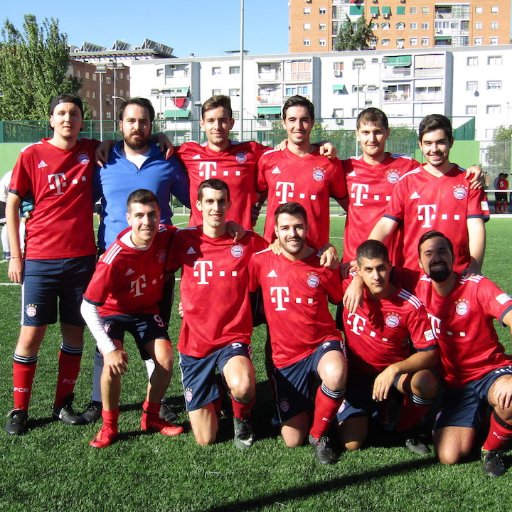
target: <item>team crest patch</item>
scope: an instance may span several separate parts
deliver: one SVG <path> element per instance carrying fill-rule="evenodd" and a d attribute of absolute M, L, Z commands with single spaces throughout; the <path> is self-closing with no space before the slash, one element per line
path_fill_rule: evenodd
<path fill-rule="evenodd" d="M 325 172 L 323 168 L 315 168 L 314 170 L 313 168 L 313 173 L 312 175 L 314 180 L 318 182 L 320 182 L 324 180 L 325 178 Z"/>
<path fill-rule="evenodd" d="M 236 245 L 234 245 L 231 249 L 231 253 L 234 258 L 238 258 L 242 257 L 244 253 L 244 249 L 242 245 L 238 244 Z"/>
<path fill-rule="evenodd" d="M 103 328 L 104 332 L 108 334 L 111 330 L 111 324 L 106 323 L 106 324 L 103 325 Z"/>
<path fill-rule="evenodd" d="M 398 171 L 394 169 L 392 170 L 390 170 L 387 174 L 387 181 L 392 184 L 396 184 L 399 180 L 400 179 L 400 175 Z"/>
<path fill-rule="evenodd" d="M 459 200 L 461 200 L 465 199 L 467 195 L 467 190 L 465 186 L 460 185 L 455 187 L 454 188 L 454 197 Z"/>
<path fill-rule="evenodd" d="M 157 257 L 157 261 L 160 263 L 164 262 L 166 259 L 166 254 L 167 254 L 166 250 L 162 250 L 158 252 Z"/>
<path fill-rule="evenodd" d="M 284 412 L 288 412 L 290 408 L 289 402 L 285 399 L 282 399 L 279 403 L 279 409 Z"/>
<path fill-rule="evenodd" d="M 89 155 L 88 155 L 85 153 L 80 153 L 77 158 L 79 163 L 85 165 L 87 165 L 90 161 Z"/>
<path fill-rule="evenodd" d="M 456 302 L 456 313 L 460 316 L 465 316 L 469 311 L 469 306 L 467 302 L 463 299 L 460 299 L 462 300 Z"/>
<path fill-rule="evenodd" d="M 307 276 L 307 285 L 312 288 L 314 288 L 318 287 L 320 282 L 318 274 L 314 273 L 312 273 Z"/>
<path fill-rule="evenodd" d="M 400 316 L 395 313 L 389 313 L 386 318 L 385 322 L 388 327 L 392 328 L 396 328 L 400 323 Z"/>
<path fill-rule="evenodd" d="M 235 157 L 236 161 L 240 164 L 242 164 L 246 162 L 247 160 L 247 156 L 246 152 L 240 152 L 235 155 Z"/>
<path fill-rule="evenodd" d="M 27 304 L 26 309 L 26 315 L 29 317 L 35 317 L 37 313 L 37 305 L 35 304 Z"/>
<path fill-rule="evenodd" d="M 193 395 L 192 388 L 186 388 L 185 391 L 184 395 L 185 399 L 188 403 L 190 403 L 193 397 Z"/>

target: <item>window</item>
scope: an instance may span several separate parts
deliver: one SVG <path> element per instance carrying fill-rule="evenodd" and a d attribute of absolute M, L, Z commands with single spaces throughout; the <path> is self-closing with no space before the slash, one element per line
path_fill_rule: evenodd
<path fill-rule="evenodd" d="M 345 63 L 337 61 L 339 62 L 333 62 L 333 68 L 334 76 L 337 77 L 341 77 L 343 74 L 344 64 Z"/>
<path fill-rule="evenodd" d="M 327 27 L 325 23 L 320 23 L 319 26 L 319 30 L 322 31 L 326 31 L 327 29 Z"/>
<path fill-rule="evenodd" d="M 86 79 L 90 79 L 90 74 L 87 70 L 85 73 L 85 77 Z M 79 74 L 78 76 L 80 76 Z"/>
<path fill-rule="evenodd" d="M 384 30 L 389 30 L 390 28 L 390 23 L 381 23 L 380 26 L 381 29 Z"/>
<path fill-rule="evenodd" d="M 111 84 L 111 78 L 110 76 L 106 76 L 106 84 Z"/>
<path fill-rule="evenodd" d="M 112 113 L 109 111 L 106 112 L 106 117 L 107 119 L 111 119 L 112 117 Z"/>
<path fill-rule="evenodd" d="M 89 98 L 90 98 L 90 92 L 88 89 L 86 92 L 86 97 Z"/>
<path fill-rule="evenodd" d="M 496 30 L 499 29 L 499 23 L 497 22 L 491 22 L 491 28 L 492 30 Z"/>
<path fill-rule="evenodd" d="M 476 91 L 478 87 L 478 82 L 476 81 L 467 81 L 466 84 L 466 90 L 469 91 Z"/>
<path fill-rule="evenodd" d="M 221 89 L 212 89 L 212 96 L 221 95 Z"/>
<path fill-rule="evenodd" d="M 405 40 L 403 39 L 397 39 L 396 42 L 397 46 L 399 49 L 403 49 L 404 47 Z"/>
<path fill-rule="evenodd" d="M 311 8 L 309 7 L 305 7 L 303 11 L 304 14 L 307 15 L 311 14 Z"/>
<path fill-rule="evenodd" d="M 422 14 L 426 15 L 429 14 L 429 7 L 422 7 Z"/>
<path fill-rule="evenodd" d="M 476 56 L 470 56 L 472 57 L 467 57 L 467 66 L 478 66 L 478 57 Z"/>
<path fill-rule="evenodd" d="M 502 81 L 500 80 L 491 80 L 487 81 L 487 89 L 490 90 L 498 90 L 502 89 Z"/>
<path fill-rule="evenodd" d="M 124 78 L 124 74 L 122 70 L 119 74 L 119 77 L 122 81 Z"/>
<path fill-rule="evenodd" d="M 381 45 L 384 46 L 388 46 L 390 42 L 390 40 L 388 39 L 382 39 L 381 41 Z"/>
<path fill-rule="evenodd" d="M 304 23 L 303 28 L 305 30 L 311 30 L 311 24 L 309 23 Z"/>
<path fill-rule="evenodd" d="M 359 112 L 360 111 L 356 108 L 352 108 L 352 117 L 355 118 L 358 116 Z"/>
<path fill-rule="evenodd" d="M 429 28 L 429 23 L 427 22 L 423 22 L 425 23 L 421 23 L 421 29 L 424 30 L 428 30 Z"/>
<path fill-rule="evenodd" d="M 417 14 L 417 7 L 410 7 L 410 14 L 415 15 Z"/>
<path fill-rule="evenodd" d="M 501 114 L 501 105 L 487 105 L 486 108 L 486 113 L 489 114 L 494 115 Z"/>
<path fill-rule="evenodd" d="M 474 45 L 477 46 L 481 46 L 483 42 L 482 38 L 481 37 L 478 37 L 474 38 Z"/>
<path fill-rule="evenodd" d="M 465 108 L 466 114 L 467 115 L 477 116 L 477 106 L 475 105 L 466 105 L 466 110 Z"/>
<path fill-rule="evenodd" d="M 483 12 L 483 7 L 479 6 L 477 7 L 475 7 L 475 13 L 478 14 L 482 14 Z"/>
<path fill-rule="evenodd" d="M 490 45 L 498 45 L 498 38 L 496 37 L 490 37 Z"/>
<path fill-rule="evenodd" d="M 232 115 L 234 120 L 238 120 L 240 117 L 240 112 L 234 110 Z"/>
<path fill-rule="evenodd" d="M 319 41 L 319 45 L 320 47 L 324 47 L 327 46 L 327 43 L 325 39 L 320 39 Z"/>
<path fill-rule="evenodd" d="M 424 46 L 428 46 L 429 44 L 429 38 L 421 38 L 421 45 Z"/>
<path fill-rule="evenodd" d="M 333 111 L 332 117 L 335 118 L 343 118 L 344 116 L 344 109 L 342 108 L 334 108 Z"/>
<path fill-rule="evenodd" d="M 229 88 L 229 93 L 228 93 L 230 97 L 235 97 L 240 96 L 240 89 L 238 88 L 231 88 L 230 90 Z"/>
<path fill-rule="evenodd" d="M 324 15 L 328 12 L 327 11 L 326 7 L 320 7 L 319 9 L 319 13 L 320 15 Z"/>
<path fill-rule="evenodd" d="M 219 67 L 212 67 L 212 75 L 220 75 L 221 73 L 221 68 Z"/>
<path fill-rule="evenodd" d="M 401 22 L 396 24 L 396 30 L 404 30 L 405 28 L 405 23 Z"/>
<path fill-rule="evenodd" d="M 93 73 L 92 78 L 93 81 L 97 81 L 97 74 L 95 73 Z"/>
<path fill-rule="evenodd" d="M 229 74 L 232 75 L 236 74 L 240 74 L 240 66 L 230 66 L 229 69 Z"/>
<path fill-rule="evenodd" d="M 160 68 L 156 70 L 156 76 L 158 77 L 162 77 L 164 74 L 164 69 L 162 68 Z"/>
<path fill-rule="evenodd" d="M 496 14 L 498 14 L 499 10 L 499 7 L 497 6 L 491 6 L 491 13 Z"/>
<path fill-rule="evenodd" d="M 488 65 L 493 66 L 501 66 L 502 64 L 502 56 L 489 56 L 487 62 Z"/>
<path fill-rule="evenodd" d="M 94 91 L 92 91 L 92 99 L 95 99 L 96 97 L 96 92 Z"/>
<path fill-rule="evenodd" d="M 309 46 L 311 45 L 311 41 L 308 39 L 304 39 L 303 41 L 303 45 L 305 46 Z"/>
<path fill-rule="evenodd" d="M 410 29 L 413 30 L 417 30 L 417 23 L 415 22 L 411 23 L 410 24 Z"/>
<path fill-rule="evenodd" d="M 410 38 L 410 45 L 413 46 L 417 46 L 418 43 L 417 38 Z"/>
<path fill-rule="evenodd" d="M 378 30 L 379 26 L 380 25 L 376 22 L 372 22 L 371 25 L 372 32 L 374 30 Z"/>
<path fill-rule="evenodd" d="M 477 30 L 481 30 L 483 27 L 483 23 L 480 21 L 475 23 L 475 29 Z"/>

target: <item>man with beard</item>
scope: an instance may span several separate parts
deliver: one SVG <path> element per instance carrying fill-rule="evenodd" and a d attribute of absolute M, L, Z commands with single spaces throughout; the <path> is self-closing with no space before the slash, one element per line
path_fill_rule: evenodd
<path fill-rule="evenodd" d="M 427 163 L 405 174 L 395 186 L 389 204 L 383 216 L 374 227 L 368 238 L 385 242 L 391 233 L 400 225 L 403 229 L 404 242 L 403 260 L 396 259 L 393 263 L 412 269 L 417 269 L 417 258 L 416 249 L 418 240 L 422 234 L 432 229 L 443 230 L 452 241 L 455 251 L 454 267 L 457 272 L 468 270 L 480 273 L 485 251 L 485 223 L 489 218 L 489 211 L 484 190 L 471 190 L 465 175 L 465 171 L 449 160 L 450 150 L 454 142 L 451 123 L 444 115 L 434 114 L 425 117 L 421 122 L 419 128 L 419 144 Z"/>
<path fill-rule="evenodd" d="M 302 445 L 308 435 L 318 461 L 323 464 L 334 464 L 338 458 L 332 447 L 328 433 L 344 395 L 347 369 L 343 342 L 329 310 L 328 302 L 336 303 L 342 300 L 341 273 L 322 266 L 316 250 L 306 244 L 308 225 L 306 209 L 298 203 L 286 203 L 277 208 L 272 220 L 275 225 L 274 232 L 280 243 L 282 252 L 278 256 L 270 250 L 261 251 L 252 257 L 250 271 L 251 278 L 250 289 L 255 292 L 261 286 L 265 313 L 270 333 L 273 369 L 272 380 L 283 440 L 288 448 Z M 312 380 L 319 384 L 316 390 Z"/>
<path fill-rule="evenodd" d="M 429 231 L 421 237 L 418 246 L 420 266 L 426 274 L 403 269 L 395 269 L 395 279 L 406 288 L 412 291 L 424 304 L 430 316 L 434 332 L 437 336 L 441 363 L 441 373 L 446 389 L 441 410 L 437 417 L 434 429 L 434 443 L 440 463 L 453 465 L 470 454 L 478 433 L 487 420 L 488 406 L 492 408 L 488 433 L 482 448 L 483 472 L 489 476 L 501 476 L 506 470 L 500 455 L 510 444 L 512 437 L 512 357 L 506 354 L 493 325 L 493 318 L 512 329 L 512 299 L 495 284 L 485 277 L 476 275 L 462 276 L 453 270 L 454 252 L 451 241 L 443 234 L 437 231 Z"/>
<path fill-rule="evenodd" d="M 151 142 L 152 130 L 155 112 L 151 102 L 145 98 L 135 97 L 123 102 L 119 110 L 119 129 L 123 135 L 123 140 L 115 144 L 110 153 L 109 159 L 102 167 L 97 169 L 95 180 L 95 197 L 101 197 L 101 214 L 98 235 L 98 250 L 100 254 L 115 241 L 118 234 L 127 227 L 125 204 L 130 193 L 137 189 L 148 189 L 156 195 L 161 209 L 161 223 L 171 224 L 172 211 L 170 205 L 171 195 L 176 196 L 185 206 L 190 207 L 189 196 L 189 180 L 184 168 L 175 156 L 167 160 L 155 143 Z M 85 422 L 89 423 L 99 419 L 101 412 L 100 378 L 103 364 L 101 354 L 96 350 L 94 369 L 92 400 L 82 415 Z M 161 317 L 168 325 L 175 281 L 171 279 L 164 288 L 164 297 L 161 303 Z M 176 416 L 164 406 L 162 412 L 164 418 L 172 422 Z M 153 360 L 148 357 L 146 360 L 149 374 L 154 370 Z"/>

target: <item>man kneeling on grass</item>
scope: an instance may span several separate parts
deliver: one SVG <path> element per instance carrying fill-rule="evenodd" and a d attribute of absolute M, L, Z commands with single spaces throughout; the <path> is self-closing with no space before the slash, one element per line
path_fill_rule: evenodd
<path fill-rule="evenodd" d="M 159 418 L 160 404 L 171 378 L 173 365 L 172 345 L 163 322 L 158 314 L 158 303 L 162 296 L 164 280 L 166 276 L 167 254 L 176 229 L 171 226 L 160 225 L 160 208 L 155 195 L 150 190 L 140 189 L 131 193 L 127 201 L 127 220 L 130 227 L 120 233 L 115 241 L 102 256 L 91 281 L 84 295 L 81 312 L 105 360 L 101 378 L 102 410 L 103 425 L 96 437 L 90 443 L 90 447 L 103 448 L 112 444 L 117 436 L 121 377 L 127 370 L 128 358 L 123 346 L 125 330 L 130 332 L 136 341 L 141 355 L 147 353 L 156 364 L 149 383 L 141 421 L 141 428 L 145 431 L 157 431 L 166 436 L 174 436 L 183 432 L 183 428 L 167 422 Z"/>

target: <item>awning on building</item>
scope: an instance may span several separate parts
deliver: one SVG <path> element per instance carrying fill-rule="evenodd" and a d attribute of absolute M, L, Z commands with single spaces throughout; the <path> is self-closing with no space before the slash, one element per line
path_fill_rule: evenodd
<path fill-rule="evenodd" d="M 406 9 L 406 7 L 404 6 L 397 6 L 396 9 L 396 14 L 399 15 L 405 15 Z"/>
<path fill-rule="evenodd" d="M 281 107 L 277 106 L 271 106 L 267 107 L 259 107 L 257 108 L 257 112 L 258 116 L 273 115 L 280 115 L 281 113 Z"/>
<path fill-rule="evenodd" d="M 410 55 L 402 55 L 398 56 L 389 56 L 385 57 L 385 65 L 391 67 L 406 67 L 411 66 L 412 62 L 412 56 Z"/>
<path fill-rule="evenodd" d="M 345 89 L 345 85 L 343 84 L 335 84 L 332 86 L 332 90 L 335 91 L 341 91 Z"/>
<path fill-rule="evenodd" d="M 188 118 L 190 114 L 190 111 L 186 110 L 176 109 L 172 110 L 165 110 L 165 117 L 166 119 L 170 119 L 179 118 L 179 119 Z"/>
<path fill-rule="evenodd" d="M 349 14 L 352 15 L 363 15 L 364 13 L 364 5 L 360 4 L 362 5 L 357 4 L 359 5 L 350 5 Z"/>
<path fill-rule="evenodd" d="M 379 13 L 379 7 L 377 6 L 370 6 L 370 13 L 373 15 L 378 15 Z"/>
<path fill-rule="evenodd" d="M 382 9 L 382 14 L 385 15 L 390 15 L 391 13 L 391 7 L 387 6 L 383 6 Z"/>

